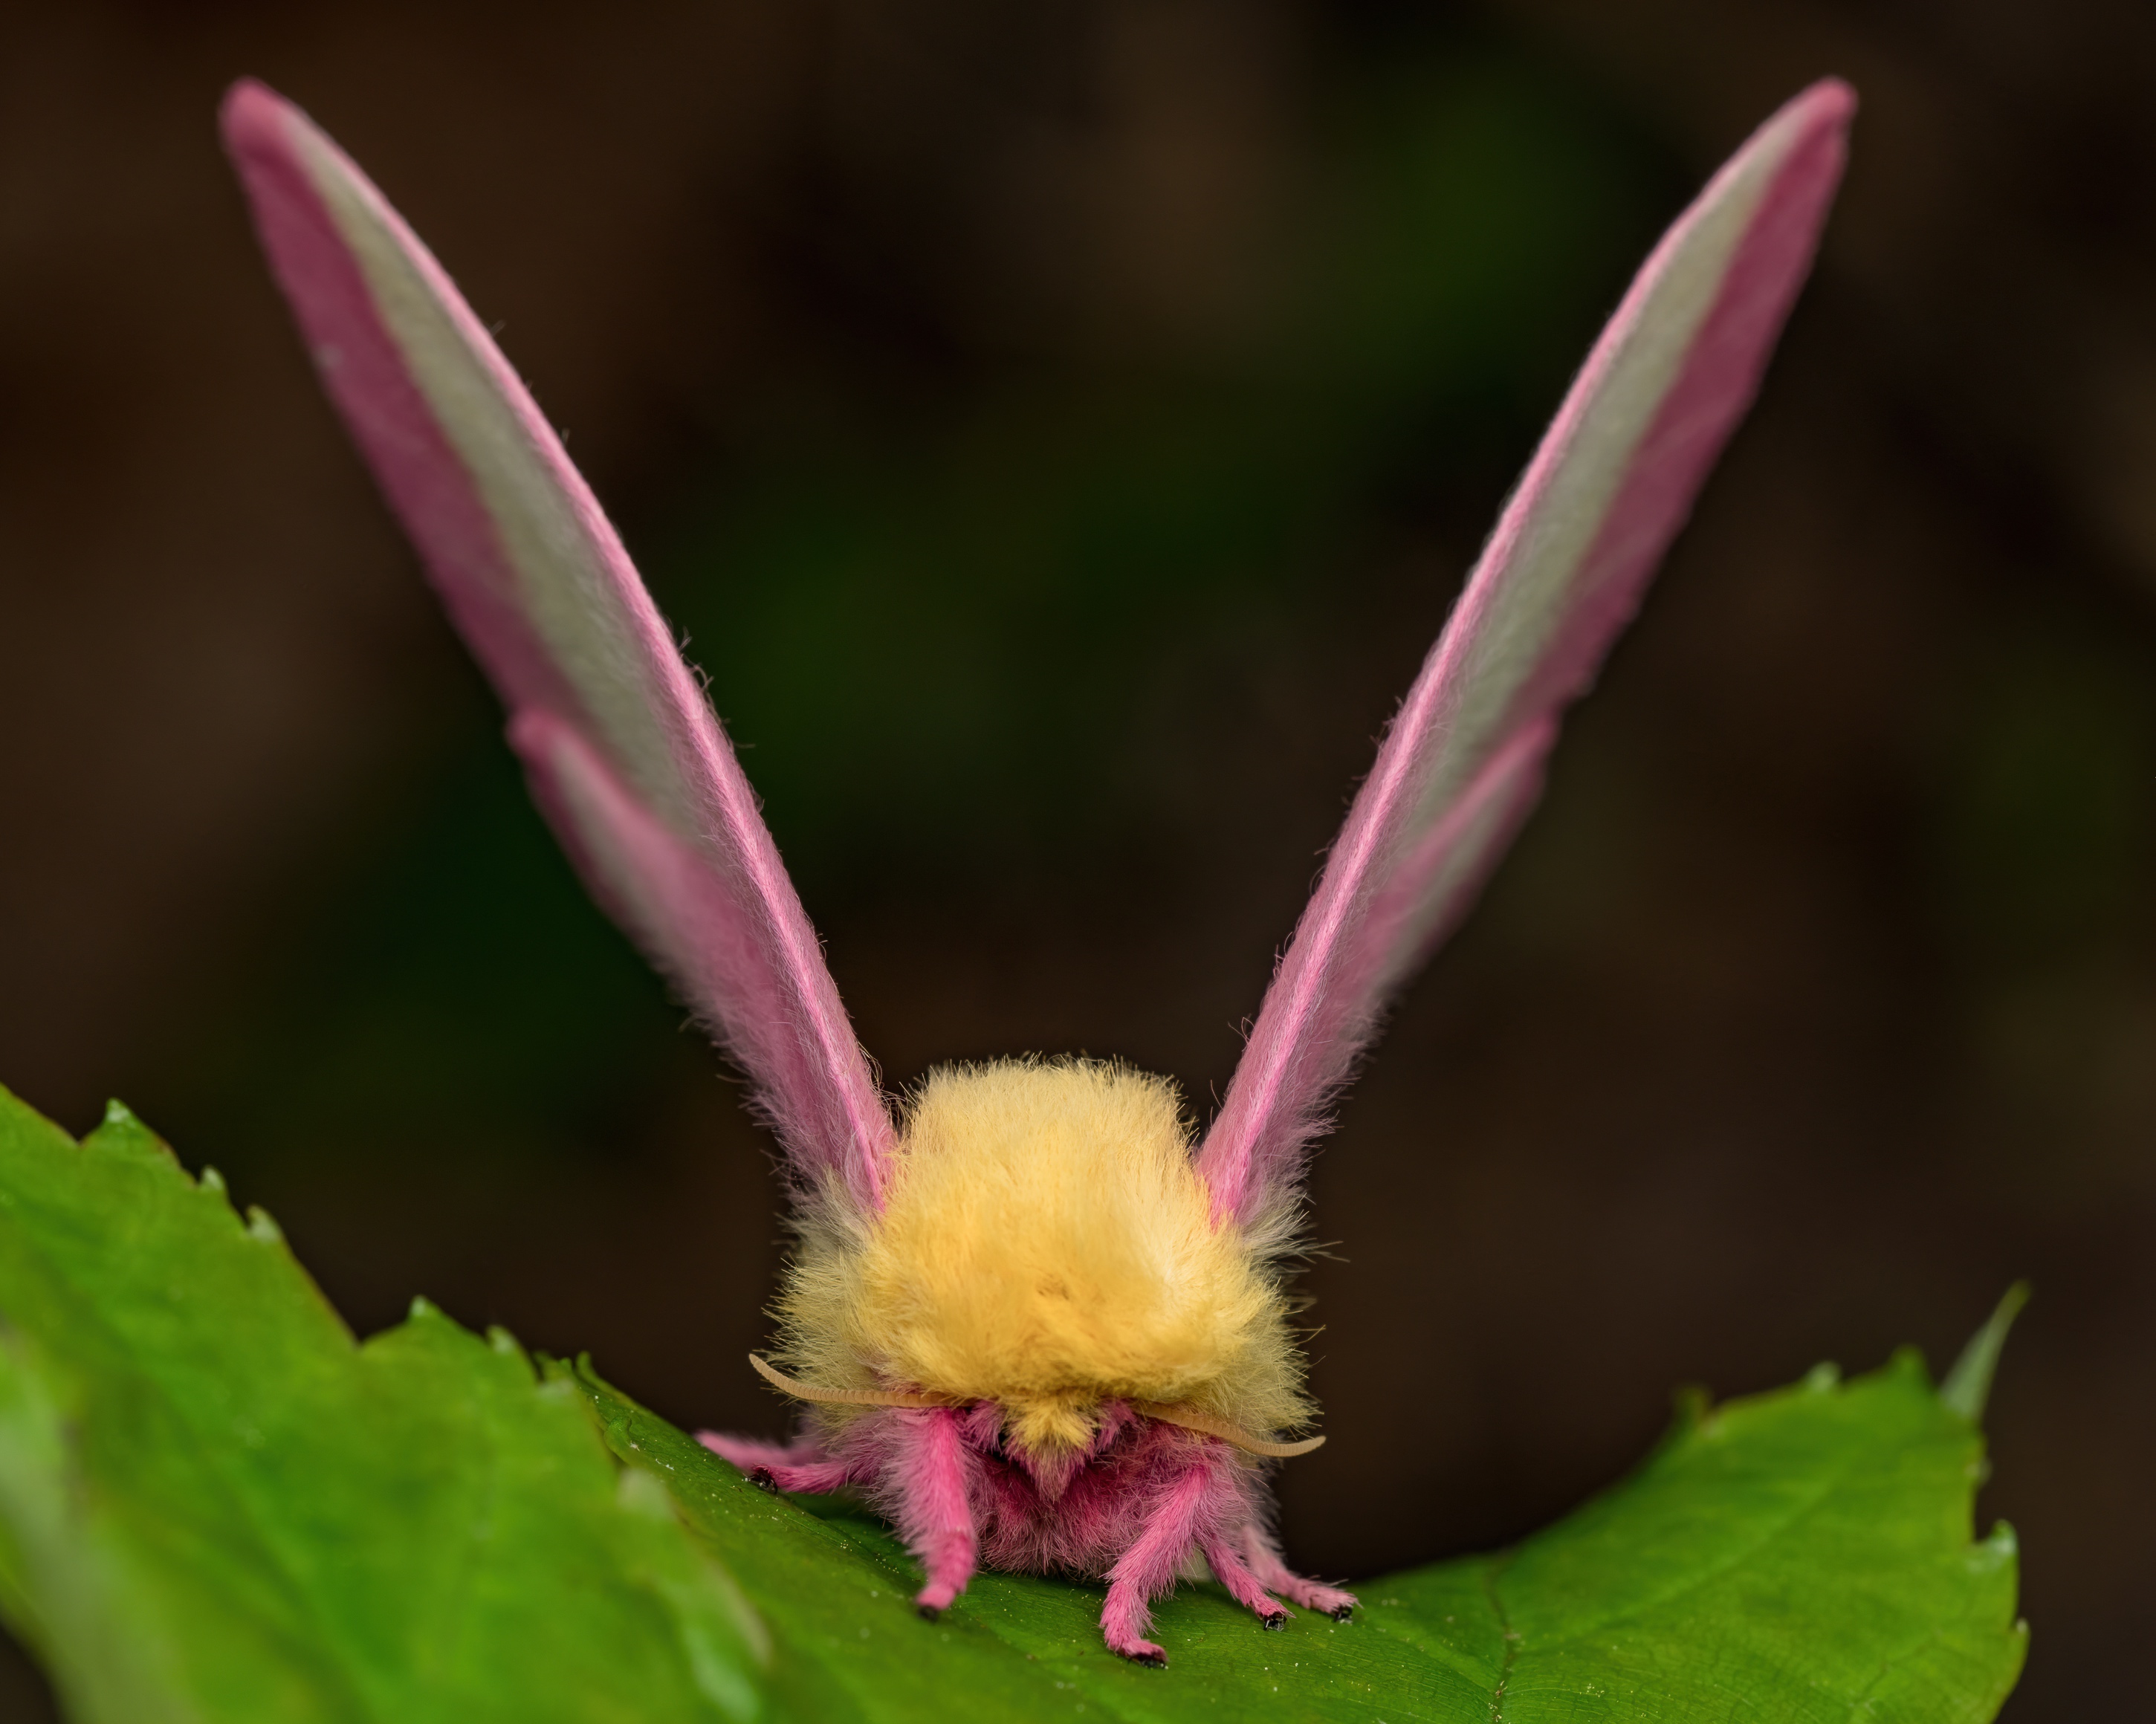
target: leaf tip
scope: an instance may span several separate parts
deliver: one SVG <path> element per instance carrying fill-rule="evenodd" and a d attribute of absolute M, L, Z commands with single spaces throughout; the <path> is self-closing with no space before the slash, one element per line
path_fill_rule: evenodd
<path fill-rule="evenodd" d="M 1671 1395 L 1671 1422 L 1657 1448 L 1665 1449 L 1679 1444 L 1703 1434 L 1712 1416 L 1712 1400 L 1710 1392 L 1702 1385 L 1693 1383 L 1680 1385 Z"/>
<path fill-rule="evenodd" d="M 1970 1338 L 1940 1387 L 1939 1399 L 1973 1424 L 1980 1424 L 2006 1336 L 2031 1294 L 2026 1280 L 2018 1280 L 2008 1289 L 1984 1326 Z"/>
<path fill-rule="evenodd" d="M 1932 1379 L 1926 1358 L 1921 1348 L 1907 1343 L 1895 1348 L 1890 1356 L 1884 1368 L 1886 1374 L 1893 1378 L 1912 1379 L 1930 1388 Z"/>
<path fill-rule="evenodd" d="M 177 1157 L 149 1126 L 125 1103 L 115 1099 L 108 1101 L 98 1126 L 81 1140 L 83 1148 L 95 1147 L 126 1157 L 146 1157 L 177 1165 Z"/>

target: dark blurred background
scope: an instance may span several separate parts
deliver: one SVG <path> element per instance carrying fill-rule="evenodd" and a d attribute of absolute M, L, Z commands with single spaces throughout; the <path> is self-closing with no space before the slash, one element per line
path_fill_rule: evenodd
<path fill-rule="evenodd" d="M 2098 0 L 727 0 L 590 5 L 18 0 L 0 24 L 0 1081 L 77 1131 L 114 1092 L 266 1207 L 359 1331 L 395 1322 L 414 1292 L 600 1368 L 680 1423 L 776 1429 L 783 1414 L 746 1371 L 780 1252 L 766 1151 L 716 1060 L 578 890 L 526 803 L 480 685 L 316 392 L 213 141 L 214 101 L 237 74 L 270 80 L 347 145 L 436 248 L 561 424 L 710 678 L 866 1041 L 894 1085 L 952 1057 L 1087 1049 L 1172 1074 L 1209 1108 L 1354 781 L 1576 361 L 1656 232 L 1757 121 L 1815 75 L 1844 74 L 1864 96 L 1848 188 L 1763 399 L 1559 756 L 1550 796 L 1477 916 L 1409 997 L 1316 1171 L 1317 1372 L 1331 1444 L 1283 1475 L 1286 1542 L 1306 1568 L 1359 1575 L 1514 1538 L 1622 1473 L 1655 1437 L 1676 1384 L 1747 1393 L 1917 1341 L 1940 1368 L 2012 1278 L 2036 1284 L 1992 1406 L 1995 1476 L 1979 1508 L 2019 1526 L 2035 1647 L 2014 1724 L 2139 1711 L 2156 1496 L 2156 12 Z M 35 1677 L 1 1665 L 0 1716 L 38 1715 Z"/>

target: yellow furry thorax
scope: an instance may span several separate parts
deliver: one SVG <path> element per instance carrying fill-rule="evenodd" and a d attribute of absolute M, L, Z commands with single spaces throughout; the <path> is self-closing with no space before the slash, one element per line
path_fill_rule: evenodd
<path fill-rule="evenodd" d="M 806 1214 L 779 1308 L 787 1361 L 807 1379 L 833 1387 L 900 1388 L 957 1401 L 995 1401 L 1004 1409 L 1006 1441 L 1037 1455 L 1067 1453 L 1090 1442 L 1101 1404 L 1113 1398 L 1188 1404 L 1260 1434 L 1302 1424 L 1311 1414 L 1276 1267 L 1235 1223 L 1213 1224 L 1209 1191 L 1192 1168 L 1190 1135 L 1168 1080 L 1096 1060 L 1006 1061 L 932 1071 L 907 1108 L 880 1214 L 866 1214 L 829 1193 Z M 817 1416 L 844 1423 L 860 1410 L 819 1407 Z"/>

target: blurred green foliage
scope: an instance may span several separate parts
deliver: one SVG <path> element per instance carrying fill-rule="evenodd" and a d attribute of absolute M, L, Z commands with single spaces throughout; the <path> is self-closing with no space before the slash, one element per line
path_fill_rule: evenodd
<path fill-rule="evenodd" d="M 1942 954 L 1956 973 L 1960 1035 L 1974 1098 L 1967 1137 L 2007 1166 L 2026 1161 L 2028 1144 L 2041 1145 L 2043 1177 L 2032 1186 L 2047 1203 L 2069 1203 L 2146 1167 L 2148 1109 L 2156 1095 L 2148 1049 L 2145 967 L 2152 927 L 2148 882 L 2156 874 L 2156 668 L 2139 629 L 2109 627 L 2101 617 L 2054 603 L 2036 604 L 1970 648 L 1952 723 L 1928 777 L 1933 793 L 1924 900 L 1933 911 Z"/>
<path fill-rule="evenodd" d="M 2152 848 L 2151 783 L 2156 783 L 2156 690 L 2138 639 L 2107 633 L 2088 617 L 2040 613 L 1979 649 L 1942 773 L 1934 859 L 1949 945 L 1984 972 L 2014 974 L 2056 964 L 2085 962 L 2126 926 L 2146 922 Z"/>
<path fill-rule="evenodd" d="M 723 480 L 675 531 L 652 570 L 664 605 L 687 632 L 798 875 L 844 891 L 870 890 L 896 855 L 919 874 L 988 874 L 1020 846 L 1036 861 L 1093 851 L 1126 823 L 1173 819 L 1159 801 L 1183 793 L 1147 767 L 1163 718 L 1156 692 L 1221 640 L 1274 659 L 1308 631 L 1339 636 L 1382 545 L 1462 518 L 1479 534 L 1503 475 L 1518 462 L 1666 208 L 1669 187 L 1638 140 L 1544 69 L 1513 58 L 1440 56 L 1374 69 L 1337 91 L 1312 151 L 1313 176 L 1270 268 L 1286 283 L 1262 337 L 1141 370 L 1051 361 L 967 393 L 925 424 L 868 413 L 852 426 L 761 413 Z"/>

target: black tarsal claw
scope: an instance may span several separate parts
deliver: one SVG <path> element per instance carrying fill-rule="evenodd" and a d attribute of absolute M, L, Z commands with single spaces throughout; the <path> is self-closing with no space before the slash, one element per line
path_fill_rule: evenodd
<path fill-rule="evenodd" d="M 1168 1667 L 1168 1660 L 1164 1652 L 1152 1651 L 1127 1655 L 1132 1662 L 1157 1669 L 1164 1669 Z"/>
<path fill-rule="evenodd" d="M 1353 1619 L 1354 1607 L 1349 1604 L 1327 1613 L 1336 1623 L 1348 1623 Z"/>
<path fill-rule="evenodd" d="M 1284 1631 L 1288 1624 L 1288 1615 L 1285 1611 L 1261 1616 L 1260 1619 L 1262 1626 L 1266 1631 Z"/>
<path fill-rule="evenodd" d="M 774 1496 L 780 1495 L 779 1487 L 771 1470 L 767 1467 L 759 1466 L 750 1471 L 749 1482 L 767 1493 Z"/>
<path fill-rule="evenodd" d="M 917 1613 L 923 1620 L 932 1623 L 939 1620 L 942 1611 L 938 1607 L 930 1604 L 922 1603 L 916 1606 Z"/>

